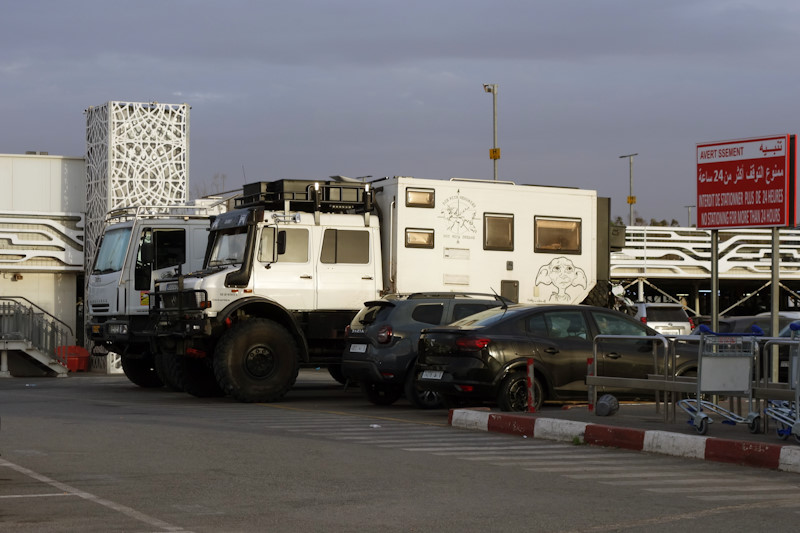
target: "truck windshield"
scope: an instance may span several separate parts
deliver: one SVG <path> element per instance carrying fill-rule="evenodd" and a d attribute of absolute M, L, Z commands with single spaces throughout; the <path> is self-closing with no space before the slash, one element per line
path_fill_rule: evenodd
<path fill-rule="evenodd" d="M 91 274 L 103 274 L 121 271 L 124 261 L 126 252 L 130 238 L 131 230 L 130 226 L 125 228 L 112 229 L 104 234 L 101 244 L 96 256 L 95 264 Z"/>
<path fill-rule="evenodd" d="M 247 227 L 239 227 L 230 231 L 218 232 L 214 239 L 213 247 L 209 259 L 208 266 L 216 266 L 228 264 L 238 264 L 242 263 L 247 242 Z"/>

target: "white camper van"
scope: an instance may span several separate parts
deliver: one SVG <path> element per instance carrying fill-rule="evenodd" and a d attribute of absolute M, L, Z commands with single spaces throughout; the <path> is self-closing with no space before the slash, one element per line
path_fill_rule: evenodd
<path fill-rule="evenodd" d="M 227 393 L 242 401 L 275 401 L 293 386 L 300 364 L 339 364 L 345 343 L 344 328 L 364 303 L 387 293 L 428 291 L 497 293 L 516 302 L 583 302 L 596 285 L 599 264 L 608 264 L 609 256 L 598 257 L 599 242 L 608 243 L 607 199 L 598 199 L 595 191 L 476 180 L 440 180 L 394 177 L 366 183 L 355 182 L 286 180 L 247 184 L 236 208 L 213 220 L 204 270 L 170 280 L 157 281 L 151 304 L 156 327 L 154 349 L 171 362 L 169 366 L 188 392 L 200 396 Z"/>

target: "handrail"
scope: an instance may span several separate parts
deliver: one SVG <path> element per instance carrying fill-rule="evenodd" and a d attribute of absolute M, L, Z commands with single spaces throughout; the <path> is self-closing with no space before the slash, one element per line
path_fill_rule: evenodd
<path fill-rule="evenodd" d="M 34 307 L 40 311 L 44 314 L 48 315 L 52 319 L 60 323 L 69 331 L 70 335 L 74 337 L 75 335 L 71 327 L 67 324 L 28 299 L 24 297 L 20 296 L 6 296 L 4 297 L 0 297 L 0 300 L 12 300 L 19 299 L 23 300 L 28 303 L 32 307 Z"/>
<path fill-rule="evenodd" d="M 4 341 L 21 341 L 42 352 L 47 356 L 64 365 L 67 364 L 67 349 L 59 350 L 59 347 L 66 347 L 74 344 L 75 338 L 71 328 L 61 321 L 34 304 L 27 306 L 17 300 L 23 300 L 30 303 L 25 297 L 0 297 L 0 338 Z M 42 314 L 35 311 L 41 310 Z M 64 324 L 62 328 L 60 324 Z"/>

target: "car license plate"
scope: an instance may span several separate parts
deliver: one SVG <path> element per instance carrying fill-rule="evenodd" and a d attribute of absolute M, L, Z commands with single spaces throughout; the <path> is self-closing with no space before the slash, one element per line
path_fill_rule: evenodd
<path fill-rule="evenodd" d="M 367 344 L 351 344 L 350 349 L 349 351 L 353 353 L 365 353 L 367 348 Z"/>
<path fill-rule="evenodd" d="M 438 371 L 426 370 L 422 372 L 421 377 L 423 379 L 430 379 L 437 380 L 441 379 L 443 375 L 443 371 Z"/>

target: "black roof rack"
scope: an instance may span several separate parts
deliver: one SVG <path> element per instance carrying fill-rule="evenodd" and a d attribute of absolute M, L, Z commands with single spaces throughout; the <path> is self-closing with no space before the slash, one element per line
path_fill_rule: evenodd
<path fill-rule="evenodd" d="M 310 212 L 371 212 L 373 205 L 373 193 L 369 184 L 345 182 L 302 180 L 278 180 L 270 182 L 257 182 L 244 185 L 241 197 L 235 200 L 235 208 L 258 207 L 275 210 Z"/>

